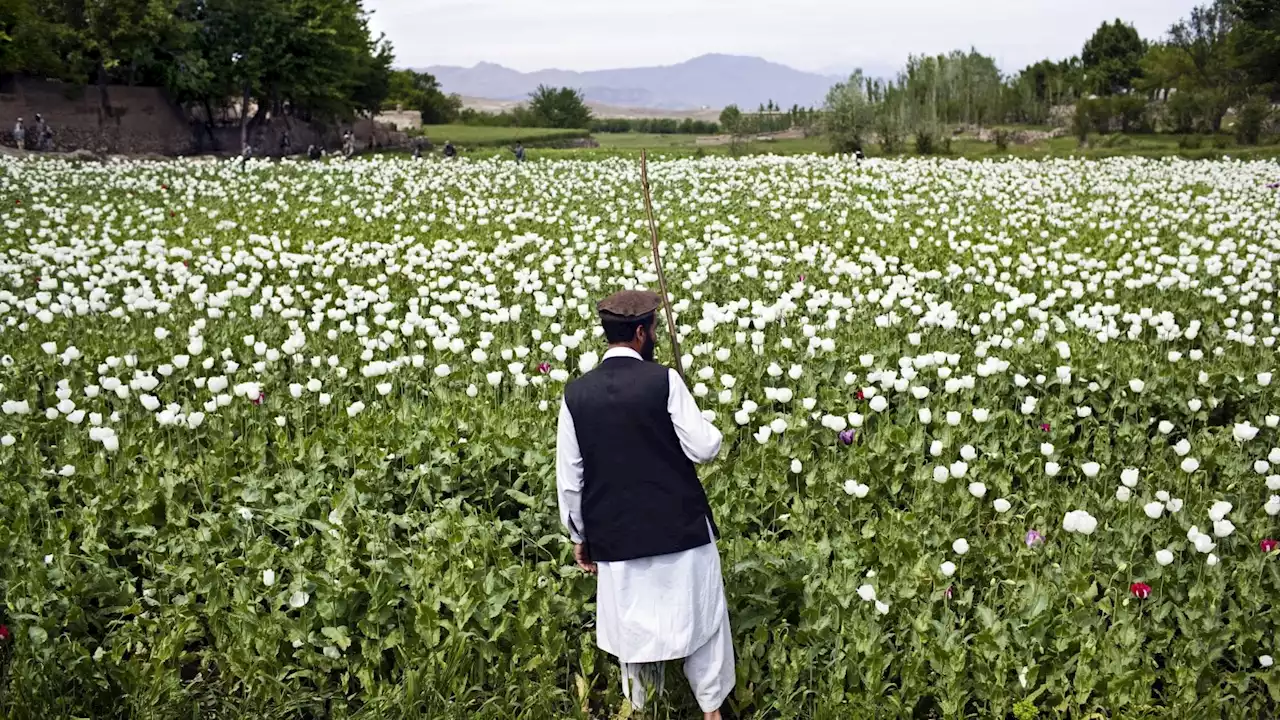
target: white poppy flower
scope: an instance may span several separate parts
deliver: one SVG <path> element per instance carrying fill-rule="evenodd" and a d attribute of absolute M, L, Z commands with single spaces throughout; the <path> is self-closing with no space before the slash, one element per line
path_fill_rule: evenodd
<path fill-rule="evenodd" d="M 1156 559 L 1157 563 L 1162 566 L 1167 566 L 1173 563 L 1174 559 L 1174 556 L 1172 552 L 1166 549 L 1163 549 L 1156 552 Z"/>
<path fill-rule="evenodd" d="M 1158 519 L 1163 515 L 1165 508 L 1164 502 L 1150 502 L 1143 506 L 1144 513 L 1151 519 Z"/>
<path fill-rule="evenodd" d="M 1243 423 L 1238 423 L 1234 425 L 1232 433 L 1233 437 L 1238 441 L 1242 442 L 1246 442 L 1253 439 L 1257 436 L 1259 429 L 1253 426 L 1247 421 Z"/>
<path fill-rule="evenodd" d="M 966 554 L 970 548 L 969 544 L 965 538 L 960 538 L 953 541 L 952 548 L 955 553 L 962 556 Z"/>

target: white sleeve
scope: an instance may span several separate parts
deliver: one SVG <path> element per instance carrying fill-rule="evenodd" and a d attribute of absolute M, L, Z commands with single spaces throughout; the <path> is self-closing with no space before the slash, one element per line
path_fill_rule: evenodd
<path fill-rule="evenodd" d="M 685 455 L 695 463 L 705 463 L 715 458 L 721 448 L 722 436 L 719 430 L 702 416 L 695 400 L 680 375 L 672 368 L 669 372 L 669 386 L 668 409 L 677 435 Z"/>
<path fill-rule="evenodd" d="M 558 498 L 562 524 L 569 530 L 571 540 L 575 543 L 583 543 L 585 535 L 581 510 L 583 475 L 583 462 L 572 416 L 566 404 L 562 401 L 559 414 L 557 437 L 556 460 L 556 475 Z"/>

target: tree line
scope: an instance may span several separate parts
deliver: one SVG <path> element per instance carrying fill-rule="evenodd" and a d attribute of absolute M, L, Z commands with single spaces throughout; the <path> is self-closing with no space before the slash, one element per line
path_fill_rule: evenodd
<path fill-rule="evenodd" d="M 850 152 L 873 135 L 891 152 L 913 138 L 919 150 L 942 141 L 945 126 L 1014 123 L 1039 125 L 1064 120 L 1083 138 L 1090 132 L 1130 131 L 1219 132 L 1229 111 L 1236 109 L 1235 131 L 1240 142 L 1257 142 L 1275 99 L 1280 98 L 1280 3 L 1273 0 L 1214 0 L 1173 25 L 1163 37 L 1149 42 L 1122 20 L 1103 23 L 1084 45 L 1080 54 L 1060 61 L 1042 60 L 1006 78 L 993 59 L 974 50 L 934 56 L 913 56 L 895 79 L 870 79 L 858 71 L 831 89 L 825 101 L 823 122 L 836 150 Z M 1069 116 L 1061 117 L 1062 110 L 1074 106 Z"/>
<path fill-rule="evenodd" d="M 312 119 L 333 119 L 377 111 L 388 93 L 393 55 L 391 45 L 382 37 L 372 37 L 362 0 L 0 0 L 0 74 L 23 74 L 97 87 L 101 95 L 100 114 L 109 115 L 108 84 L 160 86 L 188 109 L 200 109 L 210 121 L 230 104 L 239 114 L 243 142 L 251 125 L 273 114 Z"/>

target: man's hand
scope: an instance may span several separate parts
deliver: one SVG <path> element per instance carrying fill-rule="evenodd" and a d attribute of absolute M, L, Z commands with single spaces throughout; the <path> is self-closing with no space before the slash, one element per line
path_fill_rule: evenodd
<path fill-rule="evenodd" d="M 597 564 L 591 561 L 583 544 L 579 543 L 574 543 L 573 553 L 576 563 L 581 569 L 590 574 L 597 574 L 598 570 Z"/>

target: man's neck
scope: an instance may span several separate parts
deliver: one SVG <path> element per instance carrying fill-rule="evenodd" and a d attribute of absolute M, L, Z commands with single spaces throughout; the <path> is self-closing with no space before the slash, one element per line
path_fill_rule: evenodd
<path fill-rule="evenodd" d="M 621 343 L 619 344 L 613 344 L 609 345 L 606 351 L 606 355 L 634 357 L 643 360 L 643 357 L 638 349 L 634 345 L 630 344 Z"/>

